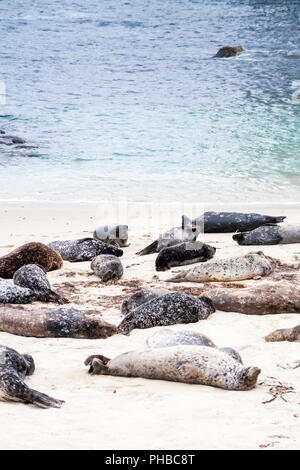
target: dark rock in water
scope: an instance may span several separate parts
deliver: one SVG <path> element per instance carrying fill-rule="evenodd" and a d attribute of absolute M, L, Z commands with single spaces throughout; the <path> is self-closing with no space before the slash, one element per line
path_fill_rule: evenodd
<path fill-rule="evenodd" d="M 230 47 L 232 46 L 225 46 L 221 48 L 214 57 L 221 58 L 226 58 L 236 56 L 241 54 L 244 50 L 242 47 L 243 46 Z"/>
<path fill-rule="evenodd" d="M 11 141 L 12 139 L 12 143 L 17 144 L 25 144 L 26 142 L 25 140 L 18 137 L 12 136 Z"/>

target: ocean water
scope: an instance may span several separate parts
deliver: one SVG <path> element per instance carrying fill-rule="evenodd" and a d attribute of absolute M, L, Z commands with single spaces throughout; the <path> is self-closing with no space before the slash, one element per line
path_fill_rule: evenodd
<path fill-rule="evenodd" d="M 0 3 L 0 29 L 2 41 L 0 56 L 0 83 L 6 87 L 6 103 L 0 104 L 0 129 L 25 138 L 28 142 L 39 146 L 38 150 L 15 150 L 0 144 L 0 199 L 13 200 L 88 201 L 114 200 L 157 201 L 195 200 L 203 202 L 268 201 L 300 201 L 300 0 L 294 0 L 129 0 L 5 0 Z M 212 57 L 222 45 L 242 45 L 246 50 L 241 56 L 228 59 L 216 59 Z"/>

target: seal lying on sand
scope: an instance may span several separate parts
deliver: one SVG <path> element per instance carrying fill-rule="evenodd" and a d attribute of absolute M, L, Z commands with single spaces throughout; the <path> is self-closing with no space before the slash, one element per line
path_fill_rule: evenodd
<path fill-rule="evenodd" d="M 230 233 L 238 231 L 241 232 L 253 230 L 265 224 L 272 223 L 280 223 L 287 217 L 283 216 L 277 216 L 279 217 L 258 214 L 256 213 L 223 212 L 222 212 L 206 212 L 194 220 L 192 220 L 183 215 L 182 218 L 182 224 L 186 227 L 202 224 L 205 233 Z"/>
<path fill-rule="evenodd" d="M 154 288 L 150 289 L 143 289 L 136 292 L 127 299 L 122 302 L 121 309 L 122 314 L 126 314 L 133 310 L 139 306 L 151 300 L 155 299 L 164 295 L 171 292 L 169 290 L 162 288 Z"/>
<path fill-rule="evenodd" d="M 91 267 L 92 271 L 104 282 L 106 282 L 110 280 L 119 279 L 123 276 L 123 267 L 121 262 L 116 256 L 112 255 L 100 255 L 92 259 Z"/>
<path fill-rule="evenodd" d="M 292 342 L 293 341 L 300 341 L 300 325 L 294 326 L 296 327 L 285 329 L 279 329 L 274 331 L 265 337 L 266 342 L 288 341 Z"/>
<path fill-rule="evenodd" d="M 146 339 L 146 346 L 151 349 L 167 347 L 170 347 L 178 345 L 192 345 L 205 346 L 209 347 L 218 348 L 217 347 L 210 338 L 203 334 L 193 331 L 186 330 L 176 331 L 169 329 L 161 329 Z M 242 364 L 242 360 L 238 352 L 232 348 L 226 347 L 217 349 L 228 354 L 233 358 Z"/>
<path fill-rule="evenodd" d="M 9 280 L 0 279 L 0 303 L 8 304 L 26 304 L 36 300 L 36 296 L 34 292 L 30 289 L 17 286 L 13 285 Z"/>
<path fill-rule="evenodd" d="M 194 224 L 186 227 L 175 227 L 164 233 L 160 235 L 157 240 L 152 243 L 136 254 L 141 256 L 156 252 L 160 252 L 164 248 L 175 245 L 179 243 L 186 242 L 194 242 L 198 236 L 201 231 L 201 225 Z"/>
<path fill-rule="evenodd" d="M 96 314 L 96 310 L 82 312 L 74 308 L 58 308 L 46 309 L 42 308 L 31 310 L 27 310 L 20 308 L 16 308 L 0 307 L 0 330 L 9 333 L 21 336 L 36 337 L 79 338 L 93 339 L 102 338 L 106 338 L 116 333 L 116 327 L 89 313 Z"/>
<path fill-rule="evenodd" d="M 119 257 L 123 255 L 123 251 L 121 249 L 92 238 L 82 238 L 84 239 L 73 240 L 57 241 L 51 242 L 48 246 L 58 251 L 61 255 L 63 259 L 71 262 L 75 262 L 90 261 L 95 257 L 101 254 L 111 254 Z"/>
<path fill-rule="evenodd" d="M 209 385 L 229 390 L 249 390 L 255 387 L 258 376 L 261 370 L 257 367 L 245 367 L 225 353 L 215 348 L 204 346 L 178 345 L 176 346 L 143 351 L 133 351 L 122 354 L 112 359 L 107 358 L 101 355 L 97 355 L 91 356 L 86 359 L 85 364 L 90 366 L 89 373 L 94 374 L 144 378 L 165 380 L 193 384 Z"/>
<path fill-rule="evenodd" d="M 58 252 L 39 242 L 30 242 L 19 247 L 6 255 L 2 256 L 0 259 L 0 278 L 12 278 L 15 272 L 21 267 L 28 264 L 36 264 L 42 267 L 47 271 L 55 270 L 61 268 L 63 264 L 62 258 Z"/>
<path fill-rule="evenodd" d="M 35 365 L 32 356 L 26 354 L 22 355 L 13 349 L 0 345 L 0 400 L 11 401 L 17 401 L 25 403 L 30 403 L 42 408 L 48 408 L 52 407 L 56 408 L 60 408 L 64 401 L 55 399 L 47 395 L 30 388 L 24 383 L 24 378 L 33 374 L 35 369 Z"/>
<path fill-rule="evenodd" d="M 237 46 L 233 47 L 229 46 L 225 46 L 221 48 L 214 57 L 217 58 L 227 58 L 235 56 L 240 55 L 244 50 L 242 46 Z"/>
<path fill-rule="evenodd" d="M 202 282 L 225 281 L 232 281 L 250 279 L 268 275 L 273 271 L 274 267 L 272 263 L 261 251 L 257 253 L 249 253 L 244 256 L 234 257 L 225 259 L 221 259 L 209 261 L 202 265 L 199 265 L 187 271 L 183 271 L 166 281 L 170 282 Z"/>
<path fill-rule="evenodd" d="M 193 323 L 206 318 L 215 311 L 213 304 L 207 297 L 201 297 L 197 298 L 183 293 L 170 293 L 163 296 L 145 303 L 128 313 L 124 318 L 118 327 L 118 332 L 124 334 L 129 334 L 131 330 L 138 328 L 142 329 L 157 326 L 165 326 L 180 323 Z"/>
<path fill-rule="evenodd" d="M 94 231 L 93 237 L 98 240 L 105 242 L 109 244 L 115 241 L 121 247 L 127 247 L 131 244 L 128 244 L 128 225 L 119 225 L 111 226 L 105 225 L 97 227 Z"/>
<path fill-rule="evenodd" d="M 285 244 L 300 243 L 300 224 L 290 225 L 292 224 L 287 224 L 280 226 L 273 224 L 269 224 L 260 227 L 254 230 L 247 232 L 234 234 L 232 238 L 240 245 L 268 245 Z"/>
<path fill-rule="evenodd" d="M 156 259 L 155 264 L 157 271 L 164 271 L 170 269 L 171 267 L 191 264 L 199 262 L 204 262 L 213 257 L 215 253 L 216 249 L 210 245 L 199 242 L 187 242 L 179 244 L 169 247 L 163 248 L 159 253 Z"/>
<path fill-rule="evenodd" d="M 35 299 L 44 302 L 55 302 L 61 304 L 70 302 L 56 293 L 52 290 L 44 270 L 40 267 L 34 264 L 29 264 L 22 267 L 15 272 L 13 279 L 15 285 L 29 289 L 35 293 Z"/>
<path fill-rule="evenodd" d="M 269 282 L 265 281 L 261 281 L 258 285 L 247 288 L 243 288 L 239 287 L 235 288 L 217 287 L 210 290 L 203 290 L 203 294 L 212 299 L 215 306 L 218 310 L 248 314 L 258 315 L 284 313 L 300 313 L 300 286 L 288 281 Z"/>

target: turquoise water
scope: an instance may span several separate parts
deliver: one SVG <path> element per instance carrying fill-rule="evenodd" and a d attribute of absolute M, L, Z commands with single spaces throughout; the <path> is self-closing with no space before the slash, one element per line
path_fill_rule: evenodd
<path fill-rule="evenodd" d="M 300 81 L 300 1 L 224 0 L 136 0 L 132 1 L 108 0 L 47 1 L 35 0 L 5 0 L 0 3 L 0 27 L 2 42 L 0 57 L 0 79 L 6 86 L 6 104 L 0 104 L 0 129 L 16 134 L 39 146 L 38 150 L 13 150 L 0 144 L 0 199 L 78 201 L 127 198 L 135 201 L 195 199 L 199 201 L 300 201 L 300 138 L 300 106 L 295 81 Z M 228 59 L 213 59 L 213 55 L 222 45 L 242 45 L 246 52 L 240 56 Z"/>

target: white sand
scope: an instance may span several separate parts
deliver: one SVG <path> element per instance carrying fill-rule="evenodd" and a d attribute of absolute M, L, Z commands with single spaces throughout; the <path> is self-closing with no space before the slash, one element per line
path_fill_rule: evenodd
<path fill-rule="evenodd" d="M 217 345 L 235 347 L 242 356 L 245 365 L 259 366 L 262 370 L 258 380 L 259 384 L 254 390 L 241 392 L 227 391 L 211 387 L 132 378 L 101 376 L 89 376 L 83 362 L 88 355 L 99 353 L 112 357 L 120 353 L 143 347 L 147 337 L 159 328 L 132 331 L 129 337 L 118 335 L 103 340 L 51 339 L 24 338 L 0 332 L 0 343 L 16 349 L 20 352 L 32 354 L 36 363 L 35 375 L 25 380 L 30 386 L 67 402 L 59 409 L 44 410 L 18 403 L 0 402 L 0 449 L 257 449 L 261 448 L 282 449 L 297 449 L 300 444 L 300 367 L 293 369 L 285 366 L 299 360 L 299 343 L 266 343 L 263 337 L 275 329 L 293 326 L 300 323 L 298 314 L 255 316 L 217 311 L 206 320 L 190 325 L 176 325 L 169 327 L 179 330 L 188 328 L 207 334 Z M 84 285 L 98 279 L 94 276 L 87 276 L 91 263 L 65 263 L 61 270 L 49 273 L 49 279 L 52 285 L 68 282 L 77 286 L 74 294 L 69 293 L 75 305 L 82 309 L 98 308 L 105 320 L 118 324 L 122 318 L 119 308 L 121 298 L 110 301 L 108 296 L 128 296 L 138 287 L 164 286 L 171 289 L 180 284 L 167 284 L 154 278 L 165 279 L 170 276 L 170 272 L 156 273 L 154 269 L 155 254 L 140 258 L 134 253 L 152 241 L 145 218 L 146 212 L 136 219 L 136 224 L 130 223 L 130 245 L 121 259 L 125 269 L 124 277 L 115 285 L 104 285 L 100 282 L 90 286 Z M 0 255 L 6 254 L 14 248 L 28 241 L 40 241 L 46 243 L 56 239 L 73 239 L 89 236 L 97 224 L 113 221 L 102 219 L 96 206 L 75 205 L 66 207 L 58 204 L 50 206 L 23 204 L 1 204 Z M 204 240 L 219 248 L 215 256 L 222 257 L 252 251 L 256 247 L 239 247 L 231 238 L 230 234 L 207 234 Z M 263 253 L 286 260 L 294 260 L 300 250 L 300 244 L 263 247 Z M 253 208 L 257 211 L 278 215 L 288 214 L 288 222 L 298 221 L 299 208 Z M 272 399 L 267 382 L 293 386 L 294 391 L 265 404 L 262 402 Z M 196 284 L 186 283 L 179 286 L 200 287 Z M 143 282 L 129 284 L 132 279 Z M 173 268 L 173 273 L 181 268 Z"/>

